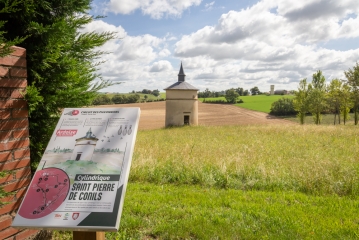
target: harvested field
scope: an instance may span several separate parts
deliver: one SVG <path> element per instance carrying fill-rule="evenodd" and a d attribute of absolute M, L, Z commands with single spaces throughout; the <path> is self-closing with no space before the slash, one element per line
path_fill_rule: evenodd
<path fill-rule="evenodd" d="M 250 110 L 226 104 L 209 104 L 198 102 L 199 112 L 199 124 L 208 126 L 229 125 L 238 125 L 261 124 L 296 124 L 293 122 L 277 118 L 264 113 Z M 107 105 L 97 107 L 140 107 L 141 111 L 141 114 L 139 126 L 139 130 L 156 129 L 163 128 L 165 124 L 165 100 L 160 102 L 141 103 L 129 104 Z"/>

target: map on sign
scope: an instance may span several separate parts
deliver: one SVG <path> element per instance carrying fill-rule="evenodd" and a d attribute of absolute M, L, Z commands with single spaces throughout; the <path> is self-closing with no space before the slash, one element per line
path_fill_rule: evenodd
<path fill-rule="evenodd" d="M 140 112 L 140 108 L 79 108 L 77 109 L 64 109 L 62 114 L 44 153 L 12 225 L 13 227 L 28 228 L 105 231 L 118 231 L 122 209 L 137 132 Z"/>
<path fill-rule="evenodd" d="M 69 191 L 69 185 L 70 181 L 67 175 L 63 170 L 55 168 L 42 169 L 44 170 L 37 171 L 30 186 L 29 185 L 29 190 L 24 200 L 25 204 L 23 208 L 17 213 L 25 218 L 32 219 L 40 218 L 45 216 L 51 213 L 57 209 L 64 201 Z"/>

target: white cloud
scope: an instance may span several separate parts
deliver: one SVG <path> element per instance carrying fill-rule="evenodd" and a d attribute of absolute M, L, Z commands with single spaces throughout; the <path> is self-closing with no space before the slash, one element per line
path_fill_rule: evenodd
<path fill-rule="evenodd" d="M 205 7 L 204 11 L 210 11 L 212 8 L 213 10 L 213 8 L 215 1 L 211 1 L 213 2 L 207 3 L 206 2 Z"/>
<path fill-rule="evenodd" d="M 117 26 L 100 21 L 94 21 L 88 25 L 82 30 L 83 32 L 94 31 L 100 32 L 105 31 L 116 31 L 122 37 L 109 41 L 99 49 L 110 53 L 103 56 L 101 60 L 105 61 L 105 63 L 101 65 L 99 71 L 105 79 L 111 80 L 115 82 L 123 82 L 118 86 L 112 87 L 105 91 L 123 91 L 122 88 L 134 90 L 139 89 L 139 85 L 144 88 L 153 89 L 148 85 L 166 87 L 166 81 L 171 80 L 171 76 L 175 76 L 170 62 L 158 59 L 169 56 L 171 53 L 167 48 L 166 38 L 159 38 L 148 34 L 137 36 L 129 36 L 121 26 Z"/>
<path fill-rule="evenodd" d="M 168 49 L 164 49 L 160 51 L 158 55 L 161 57 L 166 57 L 170 55 L 171 53 Z"/>
<path fill-rule="evenodd" d="M 166 16 L 176 17 L 180 17 L 183 11 L 184 11 L 192 6 L 198 6 L 202 0 L 110 0 L 107 5 L 106 11 L 111 12 L 123 14 L 129 14 L 139 9 L 141 10 L 143 14 L 148 15 L 152 18 L 156 19 L 160 19 Z"/>
<path fill-rule="evenodd" d="M 123 88 L 131 90 L 150 89 L 163 89 L 176 81 L 180 62 L 182 59 L 187 81 L 202 90 L 206 88 L 213 90 L 223 90 L 233 87 L 243 87 L 247 89 L 257 85 L 261 91 L 269 91 L 269 85 L 275 84 L 277 89 L 295 89 L 300 79 L 306 78 L 310 81 L 313 73 L 320 69 L 327 78 L 344 78 L 343 71 L 353 66 L 359 59 L 359 49 L 342 51 L 325 48 L 327 42 L 345 39 L 359 39 L 359 5 L 356 0 L 307 0 L 299 1 L 277 0 L 261 0 L 251 7 L 237 11 L 229 11 L 220 17 L 216 25 L 203 27 L 187 35 L 175 35 L 169 33 L 162 38 L 147 34 L 136 36 L 131 36 L 120 26 L 115 26 L 98 20 L 85 27 L 86 31 L 117 31 L 120 38 L 109 42 L 100 50 L 111 51 L 103 59 L 107 61 L 100 70 L 104 77 L 118 81 L 125 81 L 119 87 L 119 91 Z M 108 5 L 114 13 L 128 14 L 138 9 L 153 18 L 162 18 L 166 16 L 180 16 L 183 11 L 191 6 L 200 4 L 202 0 L 131 0 L 115 1 L 111 0 Z M 209 8 L 214 5 L 214 1 L 203 6 Z"/>
<path fill-rule="evenodd" d="M 153 63 L 151 67 L 149 67 L 149 71 L 152 72 L 156 72 L 171 71 L 173 70 L 172 67 L 171 63 L 167 61 L 162 60 L 154 63 Z"/>
<path fill-rule="evenodd" d="M 343 71 L 346 70 L 359 60 L 359 49 L 346 51 L 331 50 L 320 47 L 321 43 L 334 39 L 359 37 L 359 5 L 356 0 L 334 1 L 307 0 L 303 1 L 263 0 L 251 7 L 240 11 L 231 11 L 222 15 L 215 26 L 206 26 L 193 33 L 184 36 L 176 43 L 174 52 L 177 57 L 185 58 L 189 63 L 191 59 L 201 59 L 207 62 L 211 59 L 213 64 L 199 70 L 194 70 L 195 78 L 209 82 L 219 81 L 226 78 L 233 86 L 245 84 L 251 80 L 258 85 L 269 86 L 269 81 L 289 86 L 294 89 L 296 84 L 301 78 L 309 77 L 318 69 L 323 70 L 325 75 L 343 78 Z"/>

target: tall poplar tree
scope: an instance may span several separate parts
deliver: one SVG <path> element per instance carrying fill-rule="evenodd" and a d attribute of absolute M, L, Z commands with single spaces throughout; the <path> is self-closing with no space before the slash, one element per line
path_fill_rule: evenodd
<path fill-rule="evenodd" d="M 18 46 L 25 48 L 27 52 L 28 86 L 26 95 L 29 105 L 29 111 L 31 160 L 34 164 L 39 161 L 50 138 L 59 117 L 62 109 L 66 107 L 82 107 L 90 104 L 99 90 L 112 84 L 102 79 L 96 72 L 98 64 L 95 59 L 104 53 L 95 49 L 114 37 L 114 33 L 80 33 L 78 30 L 95 19 L 87 14 L 90 8 L 91 0 L 21 0 L 16 6 L 17 13 L 0 13 L 0 21 L 4 22 L 3 28 L 5 32 L 3 36 L 7 40 L 19 38 L 25 38 Z M 8 0 L 0 0 L 0 10 L 5 7 Z"/>
<path fill-rule="evenodd" d="M 339 79 L 333 79 L 328 86 L 328 97 L 327 99 L 329 108 L 334 115 L 334 126 L 336 123 L 336 119 L 338 115 L 338 121 L 340 125 L 341 102 L 342 97 L 341 99 L 342 94 L 343 84 Z"/>
<path fill-rule="evenodd" d="M 348 83 L 351 88 L 352 96 L 353 107 L 354 115 L 354 124 L 357 125 L 359 120 L 359 66 L 358 61 L 353 68 L 354 69 L 348 69 L 350 70 L 344 72 L 345 75 L 347 79 Z"/>
<path fill-rule="evenodd" d="M 305 120 L 306 113 L 308 112 L 308 91 L 307 78 L 300 80 L 298 91 L 295 91 L 295 97 L 293 101 L 293 104 L 294 110 L 298 112 L 297 117 L 298 117 L 301 124 L 304 124 Z"/>
<path fill-rule="evenodd" d="M 326 95 L 326 91 L 325 78 L 320 70 L 317 71 L 317 72 L 313 74 L 312 82 L 308 87 L 308 106 L 309 112 L 311 112 L 313 116 L 315 124 L 320 124 L 321 122 L 322 117 L 321 113 L 325 110 L 326 106 L 326 102 L 325 99 Z"/>

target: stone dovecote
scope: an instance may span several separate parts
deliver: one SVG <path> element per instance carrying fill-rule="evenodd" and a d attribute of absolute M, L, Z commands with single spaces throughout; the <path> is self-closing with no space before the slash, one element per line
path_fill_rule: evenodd
<path fill-rule="evenodd" d="M 182 63 L 180 69 L 178 76 L 178 81 L 163 90 L 166 90 L 166 114 L 165 125 L 166 127 L 171 126 L 194 125 L 198 125 L 198 89 L 185 81 L 186 76 L 184 73 Z"/>

